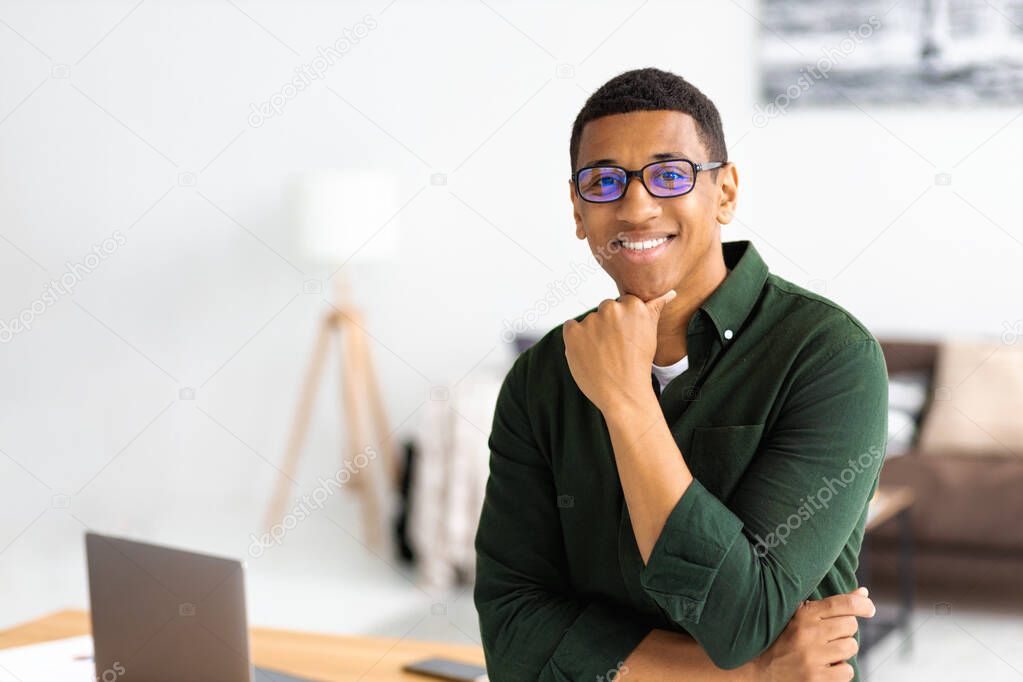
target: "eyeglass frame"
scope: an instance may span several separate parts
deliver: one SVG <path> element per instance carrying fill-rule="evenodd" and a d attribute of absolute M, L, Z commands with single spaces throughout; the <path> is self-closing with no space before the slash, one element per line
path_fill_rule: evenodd
<path fill-rule="evenodd" d="M 700 171 L 716 169 L 728 165 L 728 161 L 717 161 L 702 163 L 697 163 L 689 159 L 681 158 L 664 159 L 651 162 L 636 170 L 628 170 L 622 166 L 602 164 L 584 167 L 576 170 L 570 178 L 577 195 L 583 200 L 589 203 L 604 204 L 621 200 L 628 191 L 629 184 L 632 178 L 638 178 L 645 190 L 654 198 L 663 199 L 680 197 L 692 192 L 695 188 Z M 688 163 L 693 169 L 693 177 L 692 186 L 683 193 L 667 196 L 659 196 L 653 193 L 646 184 L 643 175 L 646 168 L 660 164 L 680 161 Z M 581 172 L 597 168 L 607 168 L 621 170 L 625 175 L 625 185 L 620 196 L 604 201 L 599 201 L 586 198 L 582 193 L 579 187 L 578 177 Z"/>

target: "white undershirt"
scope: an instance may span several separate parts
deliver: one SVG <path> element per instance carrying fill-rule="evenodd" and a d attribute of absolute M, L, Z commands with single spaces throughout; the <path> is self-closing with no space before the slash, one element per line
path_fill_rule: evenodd
<path fill-rule="evenodd" d="M 663 392 L 665 387 L 670 381 L 684 372 L 689 366 L 688 355 L 681 358 L 678 362 L 668 366 L 660 366 L 656 364 L 652 364 L 652 370 L 659 383 L 661 392 Z"/>
<path fill-rule="evenodd" d="M 660 366 L 656 364 L 652 364 L 652 370 L 658 381 L 662 393 L 667 384 L 673 379 L 687 370 L 689 362 L 688 355 L 682 357 L 679 361 L 669 366 Z M 732 272 L 732 268 L 726 268 L 728 275 Z"/>

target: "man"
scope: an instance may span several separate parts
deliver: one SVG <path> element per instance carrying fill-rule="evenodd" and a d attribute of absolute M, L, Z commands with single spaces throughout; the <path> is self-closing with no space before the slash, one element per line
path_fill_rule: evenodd
<path fill-rule="evenodd" d="M 877 484 L 887 432 L 887 372 L 878 342 L 856 318 L 824 297 L 771 274 L 752 242 L 720 242 L 720 226 L 732 220 L 738 196 L 738 170 L 728 161 L 720 119 L 712 102 L 684 79 L 658 69 L 621 73 L 588 98 L 572 129 L 570 191 L 576 228 L 621 293 L 556 328 L 516 359 L 501 388 L 490 436 L 490 475 L 478 532 L 475 598 L 491 680 L 594 680 L 628 672 L 628 679 L 855 680 L 858 637 L 855 616 L 873 616 L 873 606 L 854 578 L 869 500 Z"/>

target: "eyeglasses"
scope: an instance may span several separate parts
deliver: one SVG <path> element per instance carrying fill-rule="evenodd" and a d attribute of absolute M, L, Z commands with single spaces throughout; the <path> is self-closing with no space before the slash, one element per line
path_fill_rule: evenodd
<path fill-rule="evenodd" d="M 594 203 L 606 203 L 620 199 L 626 192 L 629 180 L 633 177 L 637 177 L 652 196 L 660 198 L 678 197 L 689 193 L 695 187 L 698 171 L 709 170 L 724 166 L 728 162 L 710 162 L 699 164 L 686 159 L 672 159 L 650 163 L 638 170 L 628 170 L 619 166 L 596 166 L 581 168 L 571 176 L 577 193 L 582 199 Z"/>

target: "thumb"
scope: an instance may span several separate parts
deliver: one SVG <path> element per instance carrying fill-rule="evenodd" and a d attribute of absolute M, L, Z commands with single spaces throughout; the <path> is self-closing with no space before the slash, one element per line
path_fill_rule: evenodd
<path fill-rule="evenodd" d="M 658 319 L 664 307 L 677 296 L 677 292 L 672 288 L 665 293 L 651 300 L 646 302 L 648 308 L 654 315 Z"/>

